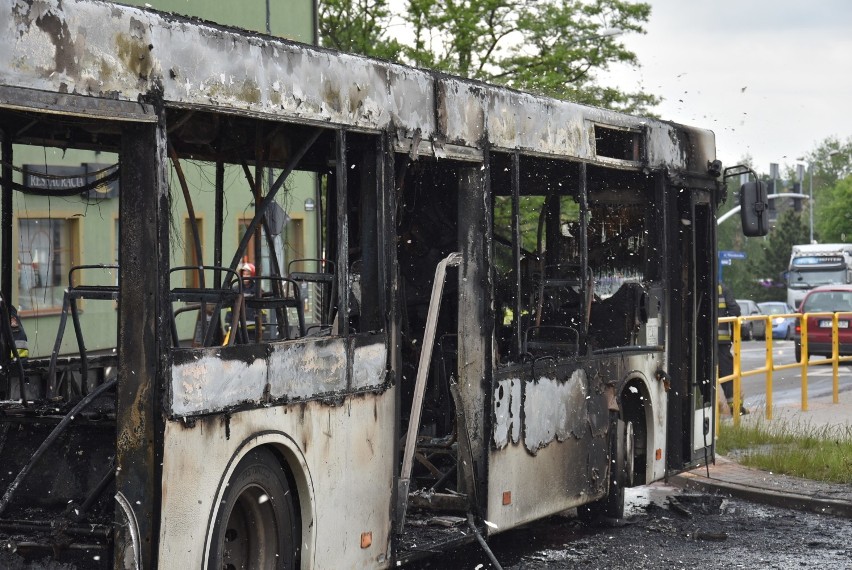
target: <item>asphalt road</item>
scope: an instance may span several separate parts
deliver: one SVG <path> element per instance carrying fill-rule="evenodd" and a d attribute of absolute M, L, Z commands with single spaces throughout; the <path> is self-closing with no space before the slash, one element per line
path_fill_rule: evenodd
<path fill-rule="evenodd" d="M 701 494 L 684 494 L 661 483 L 627 490 L 630 503 L 627 518 L 622 524 L 599 527 L 586 527 L 571 515 L 556 516 L 492 537 L 489 543 L 496 558 L 504 570 L 598 570 L 629 569 L 633 570 L 696 569 L 732 570 L 738 568 L 777 570 L 811 568 L 819 570 L 852 568 L 852 521 L 825 515 L 801 512 Z M 496 568 L 478 546 L 472 545 L 409 567 L 415 570 L 485 570 Z"/>
<path fill-rule="evenodd" d="M 795 368 L 773 372 L 773 404 L 780 405 L 801 402 L 801 369 Z M 808 373 L 808 397 L 817 397 L 832 394 L 832 368 L 830 364 L 817 365 L 816 363 L 826 360 L 822 357 L 811 357 Z M 764 406 L 766 399 L 766 374 L 759 374 L 743 377 L 742 382 L 742 390 L 745 406 L 750 409 Z M 741 344 L 742 371 L 754 370 L 764 366 L 766 359 L 766 341 L 746 341 Z M 795 362 L 794 341 L 773 340 L 773 360 L 775 364 L 791 364 Z M 852 390 L 852 366 L 848 363 L 842 363 L 839 368 L 839 382 L 840 392 Z"/>

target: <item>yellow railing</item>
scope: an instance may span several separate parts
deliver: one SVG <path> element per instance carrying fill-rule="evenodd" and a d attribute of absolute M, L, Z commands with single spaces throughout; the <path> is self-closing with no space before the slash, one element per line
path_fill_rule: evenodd
<path fill-rule="evenodd" d="M 765 413 L 767 419 L 772 419 L 773 372 L 797 368 L 801 369 L 801 410 L 808 411 L 808 366 L 822 366 L 831 364 L 833 369 L 833 403 L 839 403 L 839 363 L 852 361 L 852 356 L 839 356 L 839 347 L 838 334 L 840 317 L 852 317 L 852 312 L 814 312 L 816 313 L 747 316 L 743 317 L 724 317 L 718 319 L 719 323 L 731 323 L 733 327 L 733 339 L 732 348 L 734 364 L 732 374 L 717 379 L 717 391 L 721 394 L 721 385 L 726 382 L 733 382 L 733 406 L 731 411 L 735 425 L 739 425 L 741 405 L 741 382 L 743 377 L 764 374 L 766 378 L 766 400 Z M 772 320 L 778 318 L 793 318 L 800 322 L 801 358 L 799 362 L 784 364 L 775 364 L 773 357 Z M 755 369 L 743 371 L 741 365 L 741 328 L 744 321 L 765 320 L 766 357 L 763 366 Z M 832 318 L 832 357 L 809 363 L 807 333 L 807 317 Z M 716 411 L 718 425 L 720 410 L 717 404 Z"/>

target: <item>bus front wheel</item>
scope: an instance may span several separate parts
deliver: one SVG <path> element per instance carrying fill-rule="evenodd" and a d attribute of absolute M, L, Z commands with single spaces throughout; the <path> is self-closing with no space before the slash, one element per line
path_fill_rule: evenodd
<path fill-rule="evenodd" d="M 280 463 L 272 452 L 261 448 L 250 452 L 240 461 L 228 483 L 215 521 L 208 569 L 212 570 L 248 568 L 255 569 L 291 569 L 296 567 L 300 542 L 298 525 L 290 485 Z"/>

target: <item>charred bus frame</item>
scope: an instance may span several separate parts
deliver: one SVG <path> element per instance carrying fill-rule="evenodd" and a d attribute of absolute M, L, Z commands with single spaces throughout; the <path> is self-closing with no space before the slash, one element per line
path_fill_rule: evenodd
<path fill-rule="evenodd" d="M 104 567 L 221 567 L 223 559 L 264 568 L 272 556 L 302 567 L 384 567 L 466 539 L 457 528 L 435 533 L 426 544 L 410 520 L 436 510 L 468 514 L 474 531 L 489 535 L 574 506 L 589 516 L 620 513 L 624 485 L 648 483 L 712 457 L 711 412 L 715 386 L 715 210 L 725 195 L 711 132 L 574 104 L 135 8 L 78 0 L 40 10 L 26 1 L 0 7 L 0 129 L 3 135 L 2 274 L 3 315 L 14 299 L 13 192 L 30 190 L 15 180 L 15 145 L 73 147 L 118 153 L 120 189 L 118 285 L 68 284 L 68 309 L 77 326 L 74 296 L 118 300 L 117 353 L 87 354 L 79 325 L 80 354 L 16 360 L 12 334 L 3 326 L 0 453 L 11 472 L 1 474 L 0 537 L 22 552 L 45 548 L 72 559 L 97 556 Z M 275 267 L 254 296 L 247 296 L 234 273 L 253 235 L 269 236 L 269 209 L 293 170 L 315 172 L 320 179 L 323 247 L 313 268 Z M 214 172 L 215 226 L 212 257 L 195 228 L 190 243 L 200 261 L 192 287 L 173 279 L 171 222 L 176 202 L 193 209 L 184 180 L 170 188 L 169 171 L 192 157 Z M 255 201 L 254 215 L 235 252 L 222 251 L 226 164 L 240 169 Z M 191 305 L 205 316 L 194 347 L 176 332 L 173 315 Z M 313 331 L 303 324 L 303 284 L 325 292 Z M 250 309 L 275 316 L 268 334 L 244 318 Z M 61 478 L 46 464 L 65 466 Z M 218 334 L 228 317 L 231 334 Z"/>

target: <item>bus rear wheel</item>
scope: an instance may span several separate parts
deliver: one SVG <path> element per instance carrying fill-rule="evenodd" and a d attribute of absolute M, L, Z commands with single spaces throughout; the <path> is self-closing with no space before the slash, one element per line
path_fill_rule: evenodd
<path fill-rule="evenodd" d="M 250 452 L 240 461 L 228 483 L 214 526 L 208 570 L 263 569 L 291 569 L 296 567 L 300 542 L 296 513 L 289 483 L 280 463 L 270 451 L 259 449 Z"/>

